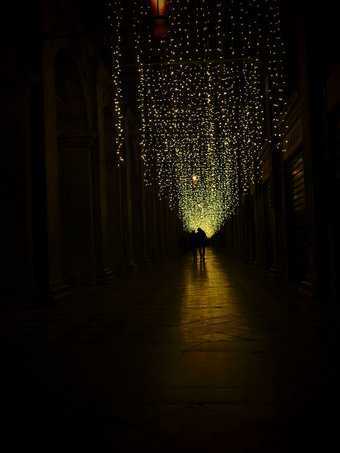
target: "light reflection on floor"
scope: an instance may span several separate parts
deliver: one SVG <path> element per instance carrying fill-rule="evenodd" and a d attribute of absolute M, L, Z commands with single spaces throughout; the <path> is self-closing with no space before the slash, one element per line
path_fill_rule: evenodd
<path fill-rule="evenodd" d="M 205 260 L 198 259 L 191 261 L 191 266 L 188 265 L 183 268 L 184 291 L 181 303 L 181 330 L 183 346 L 191 347 L 216 342 L 231 341 L 234 335 L 242 333 L 249 333 L 246 314 L 242 309 L 234 289 L 223 267 L 216 254 L 212 249 L 208 249 Z"/>
<path fill-rule="evenodd" d="M 282 431 L 276 435 L 282 441 L 296 395 L 297 370 L 296 366 L 307 353 L 300 339 L 301 328 L 294 336 L 287 328 L 279 304 L 275 310 L 267 310 L 276 303 L 273 293 L 253 280 L 253 287 L 235 264 L 235 272 L 231 272 L 231 264 L 220 254 L 208 248 L 205 263 L 188 256 L 163 268 L 159 267 L 132 280 L 118 292 L 112 288 L 103 289 L 101 297 L 95 293 L 80 298 L 70 316 L 71 303 L 66 304 L 54 321 L 53 335 L 54 385 L 62 395 L 68 387 L 73 408 L 78 406 L 81 414 L 90 396 L 98 408 L 93 415 L 89 408 L 91 425 L 96 422 L 102 427 L 96 413 L 108 413 L 107 419 L 113 420 L 107 431 L 108 438 L 123 445 L 122 451 L 139 451 L 141 445 L 147 448 L 154 442 L 156 446 L 153 451 L 185 451 L 287 453 L 290 449 L 277 449 L 275 431 L 273 437 L 273 421 L 282 423 Z M 121 425 L 116 426 L 116 420 L 122 420 Z M 78 389 L 82 386 L 82 392 L 77 396 Z"/>

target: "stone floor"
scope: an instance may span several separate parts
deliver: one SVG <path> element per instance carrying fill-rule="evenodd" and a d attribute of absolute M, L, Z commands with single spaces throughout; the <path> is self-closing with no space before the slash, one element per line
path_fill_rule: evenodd
<path fill-rule="evenodd" d="M 284 287 L 270 274 L 259 274 L 255 269 L 230 262 L 214 251 L 208 250 L 205 262 L 193 262 L 190 255 L 175 263 L 169 263 L 155 270 L 146 270 L 112 286 L 84 289 L 50 308 L 48 362 L 36 339 L 35 351 L 28 360 L 37 394 L 48 381 L 49 399 L 38 407 L 46 424 L 48 451 L 75 451 L 116 452 L 153 451 L 258 452 L 285 453 L 305 451 L 320 441 L 320 354 L 317 317 L 312 309 L 312 303 Z M 37 321 L 31 320 L 33 331 Z"/>

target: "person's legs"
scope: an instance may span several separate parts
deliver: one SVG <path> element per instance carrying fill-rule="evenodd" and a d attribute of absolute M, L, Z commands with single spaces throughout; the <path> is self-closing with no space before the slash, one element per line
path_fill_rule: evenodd
<path fill-rule="evenodd" d="M 192 250 L 193 259 L 196 260 L 197 258 L 197 251 L 196 247 L 193 247 Z"/>

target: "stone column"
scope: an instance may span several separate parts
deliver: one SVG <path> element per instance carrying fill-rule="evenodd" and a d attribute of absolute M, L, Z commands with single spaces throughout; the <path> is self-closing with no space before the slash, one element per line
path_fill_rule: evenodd
<path fill-rule="evenodd" d="M 269 102 L 267 98 L 266 103 L 266 107 L 268 134 L 270 138 L 271 142 L 270 169 L 271 167 L 270 178 L 270 186 L 271 190 L 270 197 L 270 221 L 273 241 L 272 242 L 272 262 L 270 270 L 276 273 L 281 268 L 280 255 L 281 255 L 280 246 L 282 242 L 282 224 L 283 220 L 282 215 L 282 186 L 281 182 L 282 164 L 282 157 L 280 152 L 276 148 L 276 143 L 273 137 L 273 130 L 271 118 L 272 118 L 271 110 Z M 268 79 L 265 82 L 265 92 L 267 96 L 269 85 Z"/>
<path fill-rule="evenodd" d="M 114 155 L 112 131 L 112 112 L 110 112 L 109 124 L 107 124 L 105 101 L 107 102 L 106 96 L 111 100 L 110 93 L 105 91 L 105 83 L 103 68 L 98 74 L 96 87 L 98 140 L 94 162 L 95 182 L 95 215 L 96 237 L 96 248 L 97 278 L 98 282 L 104 282 L 112 279 L 113 269 L 112 270 L 113 263 L 110 254 L 114 252 L 111 247 L 111 240 L 117 240 L 117 235 L 112 232 L 109 224 L 110 218 L 109 209 L 114 209 L 114 204 L 111 198 L 117 196 L 116 191 L 110 191 L 109 188 L 113 188 L 108 179 L 110 174 L 114 179 Z M 116 237 L 109 238 L 110 232 Z"/>
<path fill-rule="evenodd" d="M 62 260 L 62 245 L 60 211 L 60 206 L 59 167 L 56 123 L 57 125 L 56 112 L 55 69 L 54 63 L 55 55 L 55 48 L 48 42 L 43 50 L 42 71 L 43 99 L 44 137 L 43 136 L 46 180 L 46 197 L 47 213 L 46 213 L 48 252 L 48 285 L 50 294 L 55 297 L 63 294 L 68 287 L 64 280 Z"/>
<path fill-rule="evenodd" d="M 140 163 L 140 173 L 141 177 L 140 182 L 141 197 L 142 209 L 142 223 L 143 245 L 143 260 L 146 264 L 150 264 L 150 255 L 148 245 L 148 231 L 147 224 L 148 220 L 147 215 L 147 195 L 146 193 L 147 189 L 145 185 L 144 174 L 144 169 L 143 160 Z"/>
<path fill-rule="evenodd" d="M 305 58 L 306 64 L 304 76 L 305 100 L 304 124 L 305 136 L 305 152 L 306 215 L 311 234 L 309 252 L 309 271 L 312 282 L 313 292 L 322 300 L 327 299 L 329 288 L 329 274 L 330 250 L 328 226 L 331 216 L 330 211 L 334 208 L 332 200 L 333 194 L 330 189 L 330 182 L 329 171 L 331 163 L 329 149 L 329 140 L 327 128 L 326 72 L 325 62 L 321 45 L 311 23 L 306 31 L 306 49 Z"/>
<path fill-rule="evenodd" d="M 61 218 L 63 271 L 70 283 L 78 285 L 94 284 L 96 279 L 95 227 L 94 192 L 93 170 L 94 166 L 94 141 L 92 137 L 77 136 L 69 137 L 59 137 L 58 144 L 60 183 L 60 196 Z"/>
<path fill-rule="evenodd" d="M 133 242 L 133 199 L 132 186 L 133 182 L 132 173 L 133 157 L 132 155 L 133 151 L 131 145 L 129 125 L 129 119 L 128 116 L 125 125 L 126 151 L 126 160 L 123 165 L 125 170 L 125 190 L 126 198 L 124 202 L 126 203 L 126 220 L 125 227 L 127 260 L 127 264 L 129 268 L 134 268 L 136 264 L 135 260 Z"/>

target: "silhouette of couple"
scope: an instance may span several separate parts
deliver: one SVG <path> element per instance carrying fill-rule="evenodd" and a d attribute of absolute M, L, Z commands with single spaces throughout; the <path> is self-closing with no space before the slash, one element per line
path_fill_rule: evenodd
<path fill-rule="evenodd" d="M 207 242 L 207 236 L 205 232 L 201 228 L 197 228 L 197 233 L 193 230 L 190 234 L 190 243 L 193 256 L 194 260 L 198 259 L 197 258 L 197 249 L 198 249 L 201 261 L 205 259 L 205 249 Z"/>

